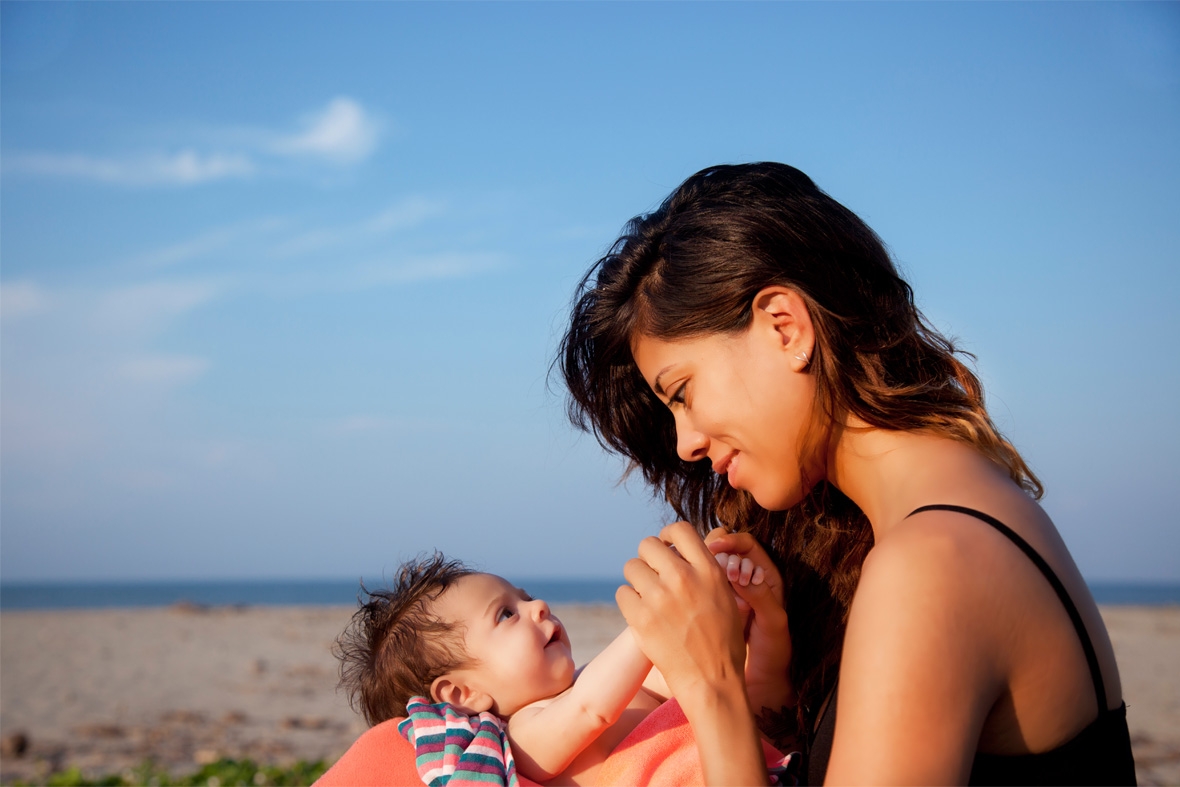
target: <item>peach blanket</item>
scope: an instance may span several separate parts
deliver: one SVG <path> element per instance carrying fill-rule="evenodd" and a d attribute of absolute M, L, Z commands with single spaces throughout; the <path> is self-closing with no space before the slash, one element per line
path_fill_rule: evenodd
<path fill-rule="evenodd" d="M 684 787 L 703 784 L 703 774 L 694 738 L 685 716 L 675 700 L 670 700 L 651 713 L 618 745 L 603 764 L 598 780 L 599 785 L 648 785 L 652 787 Z M 421 784 L 415 764 L 415 749 L 397 732 L 398 719 L 382 723 L 365 732 L 353 745 L 316 783 L 316 787 L 417 787 Z M 764 741 L 763 747 L 769 767 L 782 766 L 784 756 Z M 520 775 L 521 787 L 532 787 L 535 783 Z"/>

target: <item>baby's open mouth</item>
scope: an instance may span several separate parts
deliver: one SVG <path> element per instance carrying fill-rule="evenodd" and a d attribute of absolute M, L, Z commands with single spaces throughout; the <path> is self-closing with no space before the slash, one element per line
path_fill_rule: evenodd
<path fill-rule="evenodd" d="M 551 636 L 546 644 L 546 647 L 553 644 L 561 641 L 561 637 L 562 629 L 560 625 L 557 625 L 554 630 Z"/>

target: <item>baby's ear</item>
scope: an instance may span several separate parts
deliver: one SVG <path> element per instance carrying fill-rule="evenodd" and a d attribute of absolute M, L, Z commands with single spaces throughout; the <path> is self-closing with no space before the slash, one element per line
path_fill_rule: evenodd
<path fill-rule="evenodd" d="M 490 695 L 475 688 L 462 675 L 451 673 L 435 679 L 431 687 L 431 695 L 435 702 L 441 702 L 449 704 L 469 716 L 473 716 L 485 711 L 489 711 L 493 705 L 493 699 Z"/>

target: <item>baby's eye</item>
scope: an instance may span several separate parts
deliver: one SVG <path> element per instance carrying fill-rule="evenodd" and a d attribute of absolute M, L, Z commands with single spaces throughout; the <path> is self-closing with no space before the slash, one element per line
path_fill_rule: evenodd
<path fill-rule="evenodd" d="M 501 609 L 497 615 L 497 623 L 510 618 L 515 615 L 515 611 L 507 607 Z"/>

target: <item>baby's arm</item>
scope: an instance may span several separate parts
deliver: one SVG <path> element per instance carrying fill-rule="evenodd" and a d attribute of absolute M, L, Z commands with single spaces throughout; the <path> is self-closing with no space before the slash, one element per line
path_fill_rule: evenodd
<path fill-rule="evenodd" d="M 789 677 L 792 649 L 783 598 L 783 586 L 781 576 L 769 556 L 753 537 L 746 533 L 729 534 L 717 529 L 707 536 L 706 543 L 724 570 L 734 590 L 739 609 L 753 618 L 748 621 L 746 679 L 751 704 L 757 714 L 763 707 L 774 711 L 795 705 L 796 699 Z"/>
<path fill-rule="evenodd" d="M 521 709 L 509 718 L 508 733 L 518 768 L 532 780 L 544 781 L 564 771 L 577 755 L 619 718 L 641 687 L 653 666 L 640 649 L 631 630 L 627 628 L 603 651 L 583 668 L 571 688 L 551 700 L 539 702 Z"/>

